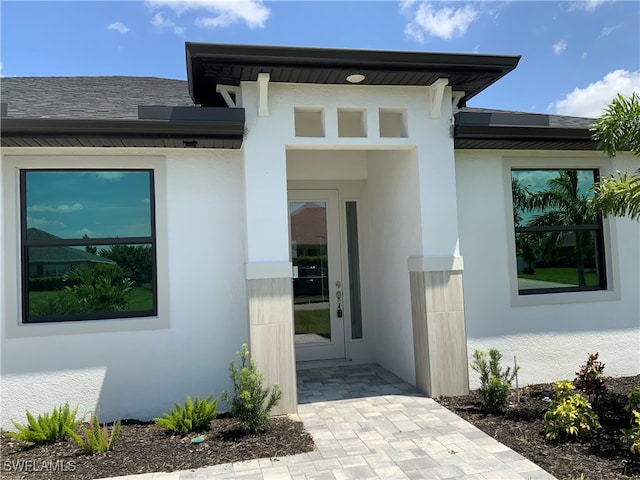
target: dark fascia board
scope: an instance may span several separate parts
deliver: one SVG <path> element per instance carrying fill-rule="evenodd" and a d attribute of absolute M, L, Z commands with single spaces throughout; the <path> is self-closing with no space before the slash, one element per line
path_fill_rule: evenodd
<path fill-rule="evenodd" d="M 535 139 L 566 140 L 577 140 L 592 141 L 592 133 L 588 130 L 570 128 L 523 126 L 479 126 L 457 125 L 455 129 L 455 138 L 466 139 Z"/>
<path fill-rule="evenodd" d="M 376 67 L 382 69 L 416 69 L 449 67 L 464 70 L 472 69 L 483 70 L 513 70 L 522 56 L 515 56 L 407 51 L 297 47 L 216 44 L 186 42 L 187 60 L 194 58 L 213 58 L 217 61 L 233 64 L 264 64 L 288 66 L 292 67 L 297 65 L 331 67 Z"/>
<path fill-rule="evenodd" d="M 423 72 L 428 71 L 441 72 L 444 77 L 448 72 L 469 73 L 480 76 L 487 76 L 473 91 L 465 91 L 467 101 L 517 67 L 521 56 L 422 52 L 379 50 L 315 48 L 212 44 L 186 42 L 186 57 L 189 92 L 195 103 L 202 103 L 202 99 L 207 98 L 218 83 L 239 85 L 239 78 L 218 78 L 205 68 L 205 63 L 237 67 L 259 67 L 295 70 L 304 68 L 309 69 L 339 70 L 344 69 L 366 73 L 374 71 L 381 72 Z"/>
<path fill-rule="evenodd" d="M 460 112 L 455 115 L 454 141 L 456 148 L 472 145 L 476 148 L 494 148 L 499 145 L 503 148 L 515 148 L 520 149 L 527 145 L 537 145 L 536 149 L 546 146 L 550 149 L 566 149 L 572 146 L 585 150 L 595 150 L 598 144 L 593 139 L 591 130 L 587 128 L 549 126 L 550 119 L 549 115 L 504 112 L 498 113 L 470 112 Z"/>
<path fill-rule="evenodd" d="M 83 119 L 39 118 L 2 118 L 1 136 L 5 145 L 5 139 L 34 139 L 25 141 L 29 144 L 39 145 L 37 139 L 55 138 L 80 139 L 84 138 L 99 139 L 134 139 L 134 147 L 138 143 L 143 145 L 145 139 L 159 139 L 172 140 L 171 144 L 176 144 L 175 140 L 184 141 L 184 146 L 203 146 L 217 140 L 228 141 L 223 143 L 239 148 L 245 135 L 244 109 L 233 109 L 233 119 L 221 119 L 217 121 L 197 122 L 179 122 L 156 120 Z"/>
<path fill-rule="evenodd" d="M 138 119 L 143 120 L 163 120 L 173 122 L 185 122 L 214 124 L 244 124 L 245 118 L 245 112 L 244 108 L 195 107 L 182 107 L 153 105 L 155 106 L 138 106 Z"/>

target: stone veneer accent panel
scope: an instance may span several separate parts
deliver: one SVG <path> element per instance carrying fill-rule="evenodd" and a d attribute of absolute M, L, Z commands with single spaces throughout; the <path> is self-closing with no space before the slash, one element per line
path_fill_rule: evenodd
<path fill-rule="evenodd" d="M 270 385 L 278 382 L 283 393 L 281 403 L 273 410 L 273 414 L 296 413 L 297 409 L 297 392 L 293 326 L 292 283 L 291 278 L 247 279 L 249 321 L 250 351 L 257 364 L 258 368 L 265 374 L 265 384 Z"/>
<path fill-rule="evenodd" d="M 426 272 L 410 272 L 410 281 L 416 377 L 417 388 L 433 398 L 442 395 L 463 395 L 469 392 L 468 364 L 462 281 L 462 271 L 430 271 Z"/>

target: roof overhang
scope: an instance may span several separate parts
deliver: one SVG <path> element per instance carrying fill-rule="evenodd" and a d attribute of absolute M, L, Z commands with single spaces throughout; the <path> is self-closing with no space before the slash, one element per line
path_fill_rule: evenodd
<path fill-rule="evenodd" d="M 590 119 L 580 119 L 582 124 L 572 125 L 560 125 L 553 122 L 554 116 L 539 114 L 531 114 L 511 112 L 483 113 L 460 111 L 455 116 L 454 143 L 455 149 L 505 149 L 544 150 L 597 150 L 597 144 L 592 137 L 593 133 L 587 125 Z"/>
<path fill-rule="evenodd" d="M 195 103 L 207 106 L 224 106 L 224 100 L 217 90 L 218 85 L 238 86 L 242 81 L 257 81 L 259 73 L 268 73 L 271 82 L 349 85 L 347 77 L 353 74 L 362 74 L 365 78 L 359 85 L 429 86 L 440 78 L 446 78 L 453 90 L 465 92 L 464 101 L 470 99 L 514 69 L 520 60 L 520 56 L 510 56 L 364 50 L 233 45 L 186 42 L 187 71 L 190 95 Z"/>
<path fill-rule="evenodd" d="M 244 109 L 216 109 L 216 118 L 205 121 L 184 121 L 137 119 L 122 120 L 116 119 L 77 119 L 55 118 L 3 118 L 1 128 L 1 146 L 6 147 L 22 147 L 26 146 L 47 147 L 150 147 L 173 148 L 216 148 L 237 149 L 241 147 L 244 135 L 245 125 Z"/>

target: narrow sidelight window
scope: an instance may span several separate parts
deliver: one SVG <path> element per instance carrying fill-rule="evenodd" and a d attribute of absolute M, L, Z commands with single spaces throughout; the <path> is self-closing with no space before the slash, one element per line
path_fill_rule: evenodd
<path fill-rule="evenodd" d="M 357 203 L 349 200 L 346 204 L 347 232 L 348 263 L 349 277 L 350 307 L 351 329 L 351 339 L 359 339 L 363 338 L 360 279 L 359 257 L 358 230 Z"/>

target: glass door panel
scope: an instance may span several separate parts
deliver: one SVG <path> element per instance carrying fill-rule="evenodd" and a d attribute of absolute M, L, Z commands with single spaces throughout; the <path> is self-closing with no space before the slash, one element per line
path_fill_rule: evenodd
<path fill-rule="evenodd" d="M 341 313 L 344 308 L 341 302 L 342 291 L 341 276 L 340 246 L 338 226 L 338 196 L 336 191 L 289 191 L 289 200 L 291 261 L 293 265 L 293 299 L 296 354 L 297 361 L 344 358 L 344 325 Z"/>
<path fill-rule="evenodd" d="M 314 343 L 331 341 L 330 309 L 328 280 L 326 202 L 290 202 L 291 242 L 291 254 L 293 266 L 293 284 L 295 335 L 296 343 Z"/>

